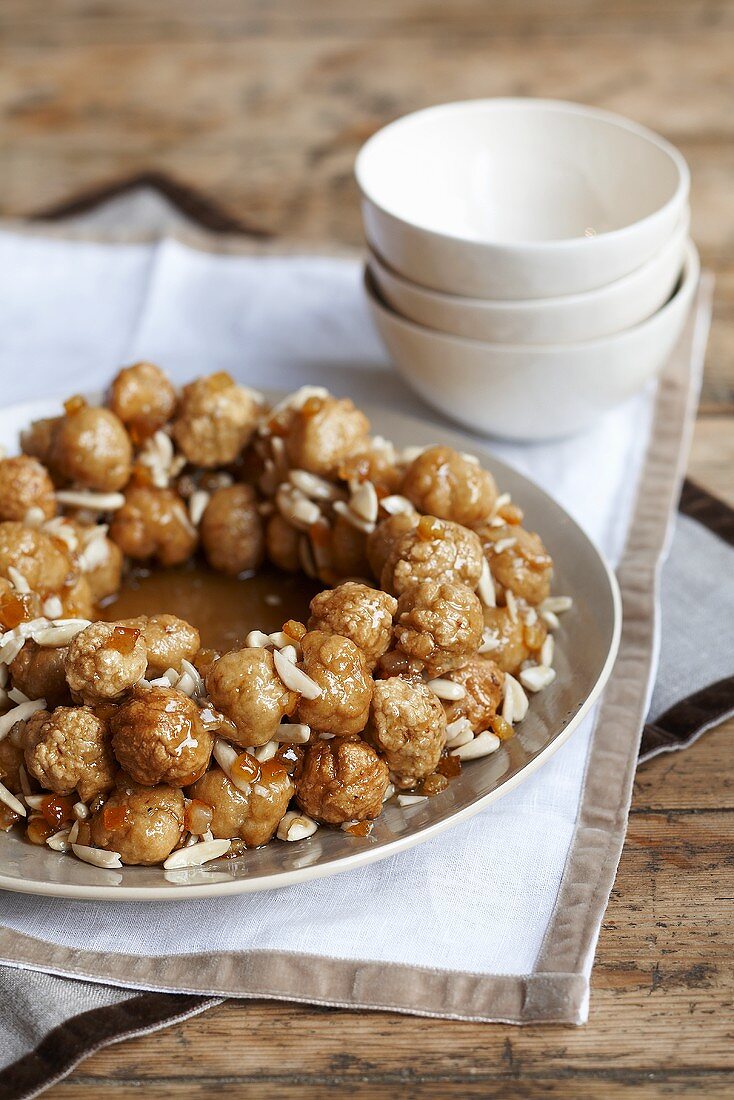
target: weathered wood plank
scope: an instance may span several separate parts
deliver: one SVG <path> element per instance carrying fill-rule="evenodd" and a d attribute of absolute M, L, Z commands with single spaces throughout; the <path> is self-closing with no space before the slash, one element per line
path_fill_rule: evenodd
<path fill-rule="evenodd" d="M 632 813 L 637 814 L 652 810 L 663 812 L 681 811 L 696 813 L 702 810 L 734 810 L 734 779 L 730 766 L 732 739 L 734 735 L 734 720 L 708 733 L 696 744 L 695 750 L 663 754 L 639 768 L 635 781 Z M 717 776 L 717 783 L 711 783 L 711 776 Z"/>
<path fill-rule="evenodd" d="M 603 1095 L 606 1100 L 627 1100 L 631 1095 L 642 1100 L 699 1095 L 705 1095 L 708 1100 L 731 1100 L 732 1078 L 728 1073 L 701 1071 L 690 1074 L 643 1072 L 634 1075 L 621 1073 L 614 1079 L 594 1074 L 528 1078 L 520 1065 L 514 1078 L 475 1078 L 458 1082 L 442 1077 L 434 1081 L 426 1081 L 403 1075 L 372 1081 L 350 1081 L 334 1075 L 316 1082 L 297 1080 L 288 1083 L 246 1079 L 193 1081 L 182 1086 L 178 1080 L 162 1083 L 144 1083 L 145 1100 L 171 1100 L 184 1095 L 191 1100 L 210 1100 L 213 1091 L 227 1100 L 231 1098 L 256 1097 L 260 1100 L 321 1100 L 326 1095 L 348 1094 L 359 1100 L 385 1100 L 386 1095 L 408 1097 L 412 1100 L 443 1100 L 448 1095 L 478 1100 L 543 1100 L 548 1097 L 588 1100 L 589 1096 Z M 81 1078 L 63 1083 L 46 1095 L 61 1100 L 88 1100 L 99 1097 L 100 1081 Z M 118 1100 L 141 1097 L 141 1083 L 135 1080 L 127 1082 L 104 1082 L 104 1094 Z"/>
<path fill-rule="evenodd" d="M 341 200 L 355 150 L 370 132 L 398 114 L 443 99 L 503 94 L 542 94 L 576 99 L 618 110 L 656 127 L 681 145 L 694 167 L 697 235 L 716 255 L 734 242 L 731 208 L 722 185 L 732 158 L 730 37 L 699 32 L 680 39 L 653 40 L 641 60 L 634 35 L 588 36 L 570 40 L 544 37 L 462 42 L 444 38 L 418 40 L 394 32 L 383 40 L 330 42 L 299 37 L 284 41 L 251 37 L 233 41 L 150 44 L 68 45 L 63 48 L 6 48 L 0 79 L 0 103 L 6 138 L 4 160 L 11 170 L 1 199 L 7 213 L 26 213 L 77 188 L 140 166 L 141 159 L 173 172 L 262 219 L 265 227 L 319 238 L 343 223 L 326 219 L 335 196 Z M 66 168 L 67 179 L 38 167 L 41 156 Z M 349 212 L 350 238 L 358 237 L 358 215 L 354 203 Z"/>
<path fill-rule="evenodd" d="M 167 1096 L 185 1087 L 187 1095 L 202 1095 L 205 1087 L 247 1087 L 249 1096 L 295 1095 L 315 1096 L 326 1081 L 366 1096 L 409 1082 L 411 1095 L 433 1097 L 450 1081 L 469 1090 L 521 1083 L 529 1096 L 549 1089 L 550 1095 L 581 1094 L 594 1080 L 605 1095 L 615 1095 L 614 1089 L 648 1087 L 652 1097 L 665 1087 L 675 1096 L 702 1080 L 723 1088 L 733 1070 L 730 1009 L 734 995 L 734 976 L 729 963 L 734 946 L 730 867 L 734 857 L 734 812 L 651 813 L 641 810 L 633 815 L 617 882 L 602 933 L 594 979 L 590 1024 L 581 1029 L 509 1028 L 378 1014 L 320 1010 L 263 1002 L 231 1003 L 173 1029 L 101 1052 L 87 1062 L 76 1084 L 58 1087 L 56 1096 L 90 1096 L 102 1086 L 123 1097 L 133 1081 L 149 1095 Z"/>
<path fill-rule="evenodd" d="M 698 418 L 695 428 L 689 465 L 689 475 L 710 491 L 734 506 L 734 421 L 730 415 L 703 415 Z M 734 345 L 729 354 L 729 363 L 734 365 Z"/>
<path fill-rule="evenodd" d="M 239 0 L 209 0 L 205 7 L 195 0 L 158 0 L 154 6 L 142 0 L 125 0 L 124 4 L 107 2 L 91 5 L 85 0 L 56 0 L 52 20 L 45 0 L 5 0 L 3 8 L 8 40 L 14 45 L 126 42 L 212 40 L 236 36 L 276 37 L 280 36 L 358 38 L 409 32 L 413 38 L 447 34 L 456 39 L 474 39 L 477 35 L 546 34 L 562 37 L 589 33 L 634 33 L 639 36 L 684 35 L 699 30 L 722 32 L 734 26 L 734 14 L 729 0 L 667 0 L 663 21 L 657 0 L 560 0 L 551 6 L 541 0 L 525 0 L 521 5 L 509 0 L 494 0 L 490 9 L 483 0 L 456 0 L 450 5 L 434 0 L 418 3 L 377 0 L 365 5 L 340 3 L 336 0 L 311 0 L 306 6 L 295 0 L 269 0 L 268 4 L 244 3 Z"/>

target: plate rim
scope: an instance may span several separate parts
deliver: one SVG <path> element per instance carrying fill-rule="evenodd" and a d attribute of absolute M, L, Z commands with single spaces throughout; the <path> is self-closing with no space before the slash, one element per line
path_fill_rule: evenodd
<path fill-rule="evenodd" d="M 622 628 L 622 598 L 616 575 L 595 542 L 562 505 L 534 480 L 488 450 L 488 441 L 477 440 L 465 433 L 467 446 L 474 446 L 490 457 L 493 465 L 500 471 L 508 471 L 529 485 L 564 516 L 565 520 L 585 543 L 600 567 L 607 584 L 606 596 L 612 601 L 612 631 L 606 657 L 590 690 L 578 709 L 552 740 L 514 774 L 464 808 L 376 847 L 366 846 L 336 859 L 281 872 L 277 875 L 242 875 L 225 882 L 171 884 L 167 886 L 86 885 L 12 878 L 0 871 L 0 889 L 17 894 L 93 902 L 180 901 L 229 896 L 280 889 L 353 870 L 390 857 L 431 839 L 471 818 L 513 790 L 540 769 L 568 740 L 587 716 L 609 680 L 618 654 Z M 456 439 L 461 434 L 453 427 L 432 422 L 396 409 L 392 414 L 425 430 L 427 426 Z M 63 398 L 51 395 L 40 399 L 15 402 L 5 407 L 2 412 L 30 410 L 42 404 L 63 403 Z M 365 405 L 366 411 L 379 417 L 379 409 Z M 101 392 L 88 394 L 89 401 L 99 401 Z"/>

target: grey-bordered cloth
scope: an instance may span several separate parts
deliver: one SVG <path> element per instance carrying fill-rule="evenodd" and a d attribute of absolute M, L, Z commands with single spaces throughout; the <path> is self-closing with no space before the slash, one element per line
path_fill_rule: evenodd
<path fill-rule="evenodd" d="M 614 787 L 599 797 L 598 784 L 609 787 L 608 769 L 603 764 L 611 746 L 596 735 L 589 763 L 589 782 L 554 917 L 534 973 L 525 979 L 497 983 L 491 1016 L 520 1023 L 547 1019 L 573 1023 L 588 986 L 579 972 L 579 959 L 593 939 L 609 893 L 625 834 L 626 816 L 642 719 L 648 701 L 640 689 L 640 667 L 651 660 L 657 569 L 679 485 L 681 437 L 690 423 L 690 364 L 668 373 L 656 406 L 655 429 L 639 494 L 632 534 L 619 573 L 625 603 L 625 627 L 620 660 L 605 698 L 597 729 L 615 728 Z M 135 994 L 130 990 L 0 966 L 4 1015 L 0 1018 L 0 1095 L 10 1098 L 32 1096 L 68 1072 L 82 1058 L 102 1045 L 159 1028 L 218 1003 L 216 997 L 177 994 Z M 734 621 L 721 598 L 714 577 L 722 577 L 724 591 L 733 552 L 721 536 L 706 532 L 691 513 L 708 514 L 700 497 L 688 488 L 687 518 L 679 519 L 663 583 L 663 658 L 643 748 L 647 755 L 680 747 L 733 707 L 724 685 L 711 695 L 704 690 L 693 706 L 682 704 L 676 686 L 705 690 L 713 674 L 705 640 L 710 632 L 705 613 L 722 620 L 718 635 Z M 284 998 L 377 1008 L 388 1004 L 404 1011 L 430 1012 L 429 975 L 418 976 L 423 990 L 412 1001 L 400 1004 L 387 972 L 378 977 L 365 973 L 351 983 L 337 962 L 332 973 L 322 975 L 325 997 L 310 988 L 309 966 L 296 965 L 298 960 L 270 960 L 267 977 L 254 958 L 235 975 L 217 970 L 217 959 L 202 964 L 201 988 L 242 996 Z M 107 212 L 91 209 L 77 223 L 77 229 L 92 236 L 107 226 L 139 224 L 145 236 L 157 227 L 181 231 L 182 221 L 158 195 L 145 190 L 130 201 L 117 194 Z M 696 593 L 693 573 L 707 578 L 707 591 L 695 607 L 681 604 L 681 592 Z M 618 811 L 611 826 L 595 827 L 600 804 Z M 175 987 L 151 959 L 150 985 Z M 471 995 L 471 975 L 456 975 L 455 996 Z M 134 968 L 141 985 L 145 974 L 145 959 Z M 714 670 L 724 682 L 732 669 Z M 393 977 L 394 986 L 405 983 L 405 973 Z M 222 252 L 235 246 L 222 240 Z M 731 646 L 718 647 L 721 653 L 731 652 Z"/>
<path fill-rule="evenodd" d="M 684 486 L 671 551 L 662 574 L 662 637 L 661 662 L 648 723 L 642 735 L 640 763 L 659 753 L 684 748 L 705 731 L 734 713 L 734 678 L 730 654 L 734 651 L 734 518 L 734 510 L 688 481 Z M 0 965 L 0 1097 L 15 1100 L 31 1096 L 63 1077 L 82 1059 L 103 1046 L 171 1025 L 221 1002 L 221 998 L 159 993 L 138 994 L 129 990 Z M 706 643 L 714 629 L 723 642 L 714 652 Z"/>

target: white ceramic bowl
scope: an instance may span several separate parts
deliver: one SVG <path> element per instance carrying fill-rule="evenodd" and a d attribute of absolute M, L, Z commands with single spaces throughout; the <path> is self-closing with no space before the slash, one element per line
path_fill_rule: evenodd
<path fill-rule="evenodd" d="M 366 289 L 374 321 L 399 373 L 431 406 L 471 429 L 505 438 L 537 441 L 565 437 L 590 425 L 600 414 L 643 388 L 665 363 L 682 330 L 699 278 L 699 259 L 694 245 L 689 241 L 681 280 L 673 296 L 656 314 L 638 326 L 598 340 L 566 345 L 533 346 L 492 344 L 445 335 L 403 319 L 382 302 L 366 273 Z"/>
<path fill-rule="evenodd" d="M 614 282 L 647 262 L 667 241 L 683 215 L 689 192 L 689 172 L 681 153 L 653 132 L 607 112 L 557 100 L 495 99 L 448 104 L 413 113 L 383 128 L 366 143 L 357 157 L 355 173 L 363 198 L 363 216 L 368 242 L 395 272 L 423 286 L 450 294 L 497 299 L 523 299 L 581 293 Z"/>
<path fill-rule="evenodd" d="M 680 277 L 689 225 L 689 216 L 687 211 L 669 239 L 652 259 L 632 273 L 606 286 L 583 294 L 519 301 L 500 301 L 454 296 L 428 290 L 396 275 L 371 251 L 368 263 L 369 270 L 382 298 L 395 312 L 416 323 L 451 335 L 495 343 L 556 344 L 596 339 L 635 326 L 654 314 L 667 301 Z"/>

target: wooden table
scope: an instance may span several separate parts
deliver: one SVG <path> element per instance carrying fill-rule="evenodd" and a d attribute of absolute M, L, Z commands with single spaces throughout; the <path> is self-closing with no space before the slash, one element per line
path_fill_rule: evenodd
<path fill-rule="evenodd" d="M 717 273 L 716 309 L 690 474 L 734 503 L 734 4 L 728 0 L 429 0 L 264 0 L 99 0 L 3 0 L 0 78 L 2 124 L 0 214 L 22 216 L 54 208 L 82 191 L 153 168 L 211 196 L 235 219 L 270 232 L 313 241 L 359 241 L 359 214 L 351 170 L 356 148 L 377 127 L 399 114 L 432 102 L 486 95 L 530 94 L 577 99 L 622 112 L 661 131 L 683 150 L 693 171 L 693 231 L 705 263 Z M 656 760 L 639 772 L 625 851 L 600 940 L 588 1026 L 580 1029 L 486 1026 L 263 1003 L 231 1003 L 178 1027 L 98 1053 L 47 1095 L 58 1099 L 143 1096 L 320 1098 L 328 1092 L 365 1097 L 669 1096 L 704 1092 L 708 1100 L 734 1093 L 734 795 L 730 723 L 683 754 Z"/>

